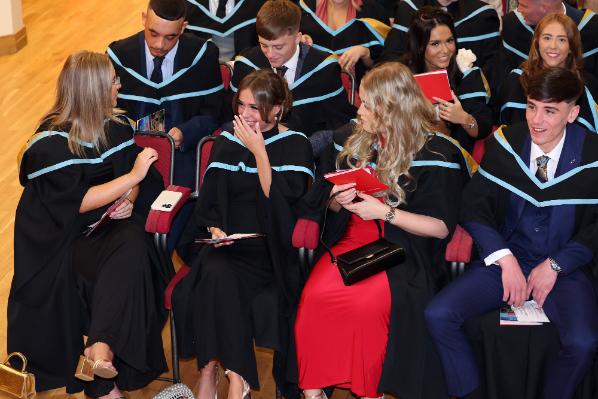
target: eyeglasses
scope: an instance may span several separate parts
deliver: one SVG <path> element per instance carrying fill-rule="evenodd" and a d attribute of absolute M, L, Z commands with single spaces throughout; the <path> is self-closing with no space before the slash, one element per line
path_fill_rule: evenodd
<path fill-rule="evenodd" d="M 113 79 L 112 80 L 112 85 L 120 85 L 121 83 L 120 77 L 116 75 L 115 75 Z"/>

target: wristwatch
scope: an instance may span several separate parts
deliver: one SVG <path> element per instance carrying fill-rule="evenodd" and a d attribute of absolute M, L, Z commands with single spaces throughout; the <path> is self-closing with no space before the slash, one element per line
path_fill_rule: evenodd
<path fill-rule="evenodd" d="M 467 121 L 464 125 L 466 129 L 472 129 L 476 127 L 476 121 L 474 117 L 470 114 L 469 113 Z"/>
<path fill-rule="evenodd" d="M 548 260 L 550 264 L 551 269 L 555 271 L 558 275 L 562 270 L 562 269 L 555 260 L 549 257 Z"/>
<path fill-rule="evenodd" d="M 395 210 L 393 207 L 389 206 L 389 211 L 385 214 L 384 221 L 388 223 L 389 223 L 394 219 L 395 215 Z"/>

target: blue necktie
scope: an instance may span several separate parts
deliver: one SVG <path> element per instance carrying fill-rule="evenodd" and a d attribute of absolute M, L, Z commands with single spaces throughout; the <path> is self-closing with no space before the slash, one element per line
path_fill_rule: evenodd
<path fill-rule="evenodd" d="M 164 58 L 165 57 L 154 57 L 153 61 L 154 65 L 150 80 L 155 83 L 160 83 L 163 81 L 163 77 L 161 68 Z"/>

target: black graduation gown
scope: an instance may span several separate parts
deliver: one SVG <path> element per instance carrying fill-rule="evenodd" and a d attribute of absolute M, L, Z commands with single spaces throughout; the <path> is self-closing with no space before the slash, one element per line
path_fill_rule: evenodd
<path fill-rule="evenodd" d="M 98 219 L 107 206 L 80 215 L 79 210 L 82 199 L 89 188 L 129 172 L 140 149 L 134 144 L 131 128 L 126 121 L 122 124 L 110 121 L 107 127 L 109 148 L 102 150 L 99 156 L 90 143 L 86 143 L 86 158 L 73 155 L 67 147 L 68 133 L 42 129 L 31 138 L 21 152 L 19 178 L 24 189 L 16 211 L 14 242 L 14 275 L 8 300 L 8 352 L 17 351 L 24 353 L 28 360 L 28 369 L 35 374 L 38 392 L 65 386 L 68 393 L 97 388 L 75 379 L 74 374 L 78 358 L 83 352 L 83 334 L 90 334 L 110 344 L 115 354 L 114 364 L 119 373 L 115 381 L 121 389 L 130 390 L 138 389 L 149 383 L 165 370 L 166 365 L 162 348 L 161 331 L 164 319 L 162 296 L 164 281 L 159 277 L 160 265 L 152 243 L 143 228 L 145 210 L 139 205 L 134 209 L 141 212 L 128 219 L 110 221 L 87 238 L 81 237 L 84 228 Z M 94 329 L 98 324 L 107 323 L 112 329 L 106 336 Z M 81 250 L 94 248 L 101 252 L 85 254 Z M 160 178 L 150 173 L 148 179 L 157 178 L 161 186 Z"/>
<path fill-rule="evenodd" d="M 492 115 L 492 111 L 489 103 L 491 94 L 489 85 L 482 70 L 478 67 L 473 67 L 465 72 L 457 86 L 456 94 L 465 112 L 469 113 L 476 119 L 478 126 L 478 134 L 477 138 L 472 138 L 460 124 L 448 124 L 451 131 L 451 137 L 457 139 L 463 148 L 470 152 L 472 151 L 476 140 L 483 139 L 489 135 L 492 129 L 493 122 Z"/>
<path fill-rule="evenodd" d="M 531 44 L 534 28 L 526 23 L 522 15 L 516 9 L 503 17 L 502 42 L 502 47 L 499 61 L 493 65 L 496 70 L 493 74 L 497 80 L 496 84 L 500 84 L 501 80 L 512 70 L 518 68 L 523 61 L 527 60 Z M 598 18 L 595 13 L 590 10 L 576 9 L 564 2 L 567 15 L 577 24 L 581 35 L 582 49 L 584 57 L 584 68 L 595 76 L 598 71 Z"/>
<path fill-rule="evenodd" d="M 526 96 L 520 81 L 520 77 L 522 73 L 521 69 L 514 69 L 509 74 L 501 87 L 495 106 L 495 111 L 498 116 L 497 118 L 501 124 L 509 125 L 525 121 L 525 115 L 527 103 Z M 576 123 L 594 133 L 598 132 L 598 113 L 593 91 L 590 89 L 591 85 L 584 85 L 584 91 L 577 103 L 580 107 L 580 112 L 576 120 Z"/>
<path fill-rule="evenodd" d="M 264 133 L 267 151 L 273 171 L 269 198 L 265 197 L 260 186 L 254 157 L 234 135 L 224 132 L 216 139 L 194 212 L 180 241 L 178 252 L 192 268 L 191 272 L 175 289 L 173 299 L 183 356 L 197 355 L 198 366 L 203 367 L 210 359 L 218 358 L 226 367 L 240 373 L 256 390 L 259 386 L 252 341 L 285 352 L 289 334 L 289 323 L 286 319 L 297 303 L 303 279 L 300 273 L 299 260 L 291 244 L 291 238 L 296 219 L 294 205 L 303 196 L 313 175 L 313 160 L 309 143 L 304 134 L 289 130 L 280 133 L 276 128 Z M 236 243 L 228 247 L 214 248 L 193 243 L 196 238 L 207 236 L 207 226 L 219 227 L 228 234 L 257 232 L 265 234 L 265 238 Z M 283 375 L 277 375 L 277 381 L 282 384 Z"/>
<path fill-rule="evenodd" d="M 340 69 L 336 57 L 301 43 L 297 75 L 294 82 L 290 86 L 293 98 L 293 107 L 283 122 L 287 124 L 289 128 L 310 135 L 317 130 L 333 130 L 343 125 L 355 116 L 355 108 L 349 102 L 340 77 Z M 270 64 L 258 46 L 245 51 L 235 59 L 235 65 L 231 83 L 231 90 L 236 92 L 239 84 L 244 77 L 254 70 L 266 68 L 270 68 Z"/>
<path fill-rule="evenodd" d="M 401 230 L 390 224 L 384 223 L 384 235 L 386 239 L 402 245 L 406 251 L 406 259 L 404 263 L 387 271 L 391 294 L 391 309 L 389 335 L 379 391 L 390 393 L 404 399 L 424 398 L 435 399 L 448 397 L 441 364 L 427 331 L 424 319 L 424 309 L 429 301 L 448 281 L 448 271 L 444 258 L 446 245 L 457 223 L 461 189 L 475 163 L 465 163 L 465 153 L 454 140 L 441 135 L 432 135 L 424 148 L 417 153 L 409 172 L 414 182 L 408 185 L 406 204 L 400 205 L 400 209 L 437 218 L 444 221 L 451 234 L 444 240 L 418 237 Z M 301 216 L 320 222 L 332 185 L 320 178 L 302 201 Z M 342 209 L 339 213 L 328 212 L 324 240 L 331 247 L 342 238 L 351 214 Z M 335 131 L 334 141 L 321 160 L 329 165 L 324 173 L 335 169 L 335 159 L 350 131 Z M 315 261 L 327 253 L 320 245 L 315 254 Z"/>
<path fill-rule="evenodd" d="M 575 206 L 573 214 L 573 234 L 572 239 L 596 251 L 598 247 L 597 221 L 598 187 L 587 182 L 596 182 L 596 167 L 581 168 L 598 160 L 598 136 L 588 133 L 584 140 L 580 165 L 574 169 L 575 173 L 561 182 L 543 190 L 533 184 L 523 168 L 529 173 L 526 162 L 519 157 L 525 139 L 529 133 L 526 123 L 519 123 L 508 127 L 503 126 L 492 138 L 487 140 L 486 154 L 481 165 L 464 192 L 464 205 L 461 211 L 461 221 L 481 223 L 497 231 L 503 231 L 511 195 L 519 195 L 538 204 L 548 201 L 556 201 L 555 205 L 567 202 L 574 204 L 587 199 L 589 204 Z M 540 398 L 549 356 L 559 351 L 560 343 L 557 331 L 551 323 L 540 326 L 499 327 L 499 310 L 470 320 L 466 324 L 466 330 L 480 363 L 481 386 L 473 393 L 467 396 L 468 399 L 493 399 L 512 398 L 533 399 Z M 598 397 L 595 378 L 598 367 L 595 363 L 576 391 L 574 399 L 589 399 Z M 583 269 L 596 285 L 597 267 L 595 261 Z"/>
<path fill-rule="evenodd" d="M 366 47 L 370 50 L 371 57 L 374 61 L 379 57 L 384 45 L 385 39 L 390 31 L 388 15 L 383 7 L 374 0 L 364 0 L 361 10 L 357 11 L 355 18 L 336 30 L 329 27 L 316 15 L 316 0 L 300 0 L 298 5 L 302 8 L 301 33 L 310 35 L 313 40 L 313 47 L 330 54 L 341 55 L 351 47 L 359 45 Z M 356 77 L 359 82 L 367 68 L 359 61 L 356 67 Z"/>
<path fill-rule="evenodd" d="M 173 75 L 159 84 L 152 82 L 147 77 L 145 50 L 145 40 L 142 31 L 127 38 L 111 43 L 106 51 L 120 79 L 122 86 L 118 95 L 118 107 L 125 110 L 131 118 L 138 119 L 163 108 L 165 109 L 165 130 L 169 131 L 171 127 L 177 126 L 184 134 L 184 142 L 176 152 L 174 180 L 176 184 L 190 187 L 194 187 L 195 161 L 195 152 L 198 141 L 203 137 L 212 133 L 218 126 L 218 120 L 223 109 L 224 91 L 218 61 L 218 50 L 211 41 L 206 41 L 190 33 L 186 33 L 180 36 L 174 64 Z"/>
<path fill-rule="evenodd" d="M 257 13 L 263 4 L 265 0 L 239 0 L 235 2 L 235 6 L 230 14 L 221 19 L 210 12 L 209 5 L 209 0 L 187 0 L 187 13 L 186 18 L 188 22 L 187 30 L 207 40 L 213 36 L 227 36 L 234 33 L 234 39 L 235 55 L 247 48 L 258 45 L 257 34 L 255 28 L 256 17 Z"/>
<path fill-rule="evenodd" d="M 500 46 L 499 19 L 494 8 L 481 0 L 460 0 L 449 5 L 447 12 L 453 17 L 457 36 L 458 49 L 464 48 L 472 50 L 477 58 L 475 65 L 479 66 L 487 73 L 490 62 L 494 57 Z M 402 0 L 398 5 L 393 27 L 386 40 L 382 59 L 386 61 L 399 59 L 407 50 L 408 32 L 412 18 L 419 9 L 425 5 L 439 6 L 435 0 Z"/>

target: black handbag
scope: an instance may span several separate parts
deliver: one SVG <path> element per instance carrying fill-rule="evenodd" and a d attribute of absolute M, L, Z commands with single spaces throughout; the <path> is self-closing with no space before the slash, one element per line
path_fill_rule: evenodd
<path fill-rule="evenodd" d="M 375 220 L 379 236 L 377 240 L 342 254 L 335 256 L 329 247 L 324 243 L 323 238 L 326 221 L 327 210 L 334 196 L 328 202 L 325 212 L 323 225 L 320 237 L 320 242 L 329 254 L 331 258 L 331 262 L 336 264 L 338 268 L 345 285 L 349 286 L 366 278 L 400 264 L 405 261 L 405 250 L 399 245 L 391 242 L 382 237 L 382 230 L 379 221 Z"/>

